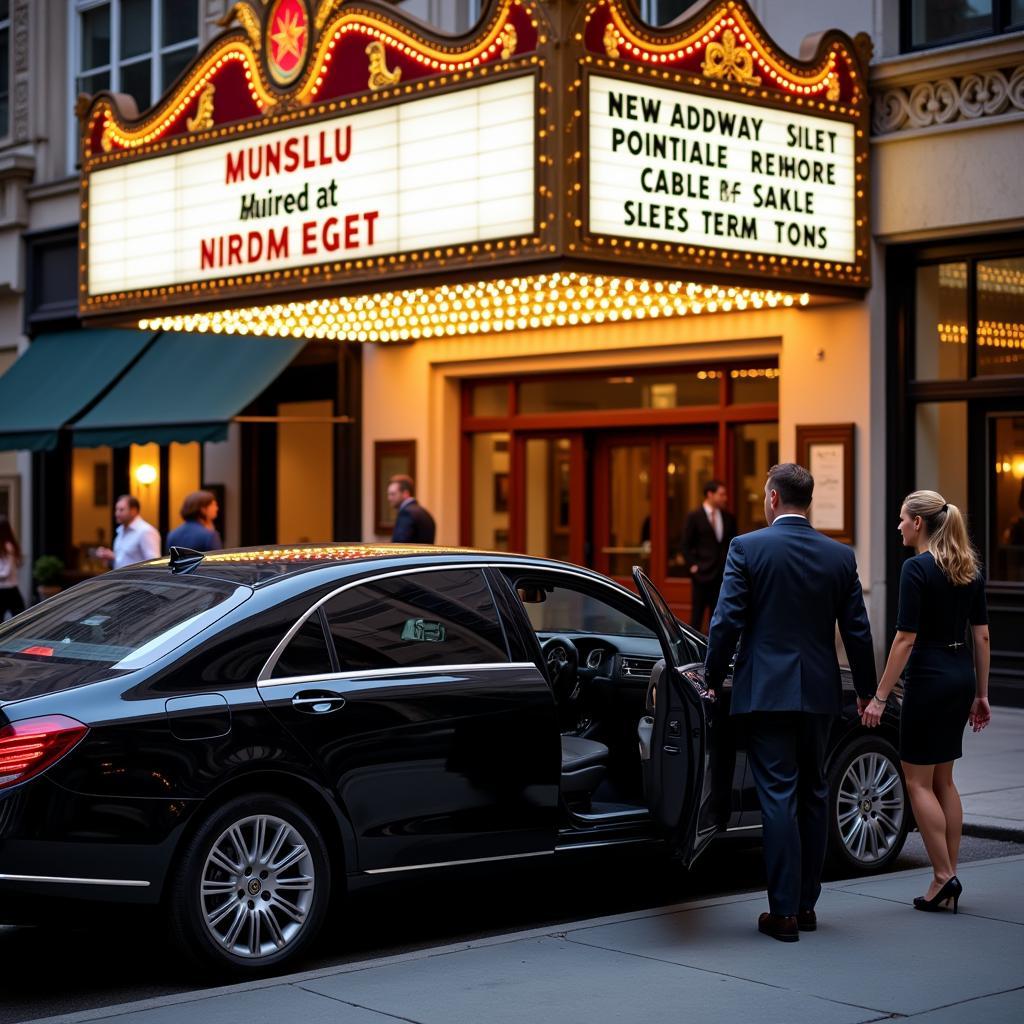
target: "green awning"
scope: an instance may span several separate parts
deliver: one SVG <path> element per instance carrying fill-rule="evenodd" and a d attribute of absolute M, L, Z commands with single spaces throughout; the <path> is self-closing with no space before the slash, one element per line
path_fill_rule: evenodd
<path fill-rule="evenodd" d="M 305 342 L 292 339 L 168 332 L 160 335 L 148 351 L 98 404 L 72 426 L 74 446 L 87 447 L 106 445 L 117 447 L 135 444 L 226 440 L 229 422 L 267 387 L 301 351 Z"/>
<path fill-rule="evenodd" d="M 60 428 L 71 421 L 92 403 L 121 374 L 153 339 L 151 332 L 112 329 L 108 330 L 83 330 L 40 335 L 0 378 L 0 450 L 49 451 L 56 446 Z"/>

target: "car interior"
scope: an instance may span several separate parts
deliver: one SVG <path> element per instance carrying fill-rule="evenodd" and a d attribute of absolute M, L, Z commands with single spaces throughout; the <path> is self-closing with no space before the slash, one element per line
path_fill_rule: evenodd
<path fill-rule="evenodd" d="M 510 577 L 536 635 L 557 702 L 562 746 L 561 793 L 563 808 L 570 823 L 582 826 L 644 818 L 648 814 L 637 734 L 640 721 L 647 713 L 647 694 L 652 672 L 663 654 L 655 633 L 646 622 L 644 608 L 611 590 L 599 597 L 585 585 L 532 574 Z M 693 660 L 703 660 L 698 639 L 694 638 Z"/>

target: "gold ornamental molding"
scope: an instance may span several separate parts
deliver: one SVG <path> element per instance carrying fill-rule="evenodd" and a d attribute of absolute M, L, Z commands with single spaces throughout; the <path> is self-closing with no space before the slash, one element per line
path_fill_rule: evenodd
<path fill-rule="evenodd" d="M 731 28 L 723 32 L 721 42 L 710 42 L 707 47 L 702 70 L 706 78 L 725 79 L 743 84 L 761 85 L 761 77 L 753 73 L 753 58 L 750 51 L 737 45 L 735 33 Z"/>

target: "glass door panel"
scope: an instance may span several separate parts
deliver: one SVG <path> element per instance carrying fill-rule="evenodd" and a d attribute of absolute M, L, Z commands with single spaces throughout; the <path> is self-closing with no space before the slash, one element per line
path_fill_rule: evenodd
<path fill-rule="evenodd" d="M 682 555 L 682 531 L 687 514 L 702 504 L 704 484 L 714 477 L 715 447 L 711 441 L 696 442 L 671 442 L 666 445 L 665 470 L 666 504 L 667 510 L 666 565 L 665 576 L 670 577 L 688 578 L 688 568 Z"/>
<path fill-rule="evenodd" d="M 991 423 L 994 458 L 990 476 L 990 506 L 992 518 L 989 533 L 991 547 L 989 555 L 989 580 L 1016 583 L 1024 583 L 1024 415 L 992 416 Z"/>
<path fill-rule="evenodd" d="M 470 454 L 472 487 L 471 506 L 471 546 L 484 550 L 508 551 L 510 547 L 510 437 L 508 431 L 472 434 Z"/>
<path fill-rule="evenodd" d="M 573 444 L 571 437 L 531 437 L 524 441 L 524 552 L 533 556 L 572 560 L 571 529 Z"/>
<path fill-rule="evenodd" d="M 608 484 L 608 529 L 601 550 L 606 559 L 606 571 L 613 576 L 629 578 L 634 565 L 640 565 L 645 571 L 649 570 L 651 551 L 651 478 L 652 444 L 648 441 L 641 443 L 612 443 L 606 449 Z"/>

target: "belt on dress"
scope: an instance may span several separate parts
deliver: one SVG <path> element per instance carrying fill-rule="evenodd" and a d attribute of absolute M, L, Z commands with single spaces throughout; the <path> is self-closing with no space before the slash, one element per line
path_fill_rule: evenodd
<path fill-rule="evenodd" d="M 954 650 L 966 647 L 966 642 L 953 642 L 947 643 L 942 641 L 926 640 L 915 640 L 914 647 L 920 647 L 932 649 L 945 649 Z"/>

